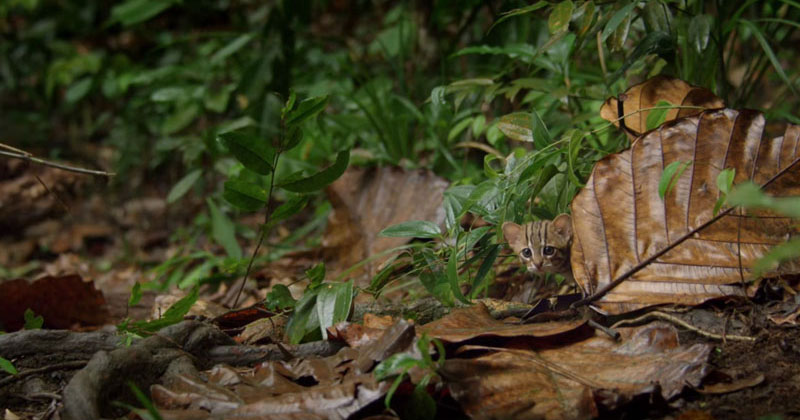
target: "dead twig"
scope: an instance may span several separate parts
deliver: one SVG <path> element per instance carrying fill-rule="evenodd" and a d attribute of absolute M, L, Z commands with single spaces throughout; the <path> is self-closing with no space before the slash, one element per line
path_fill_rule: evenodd
<path fill-rule="evenodd" d="M 22 151 L 0 143 L 0 147 L 6 149 L 15 150 L 17 151 L 6 151 L 0 150 L 0 156 L 4 156 L 12 158 L 24 160 L 38 164 L 48 166 L 67 171 L 84 174 L 110 177 L 115 175 L 115 173 L 108 172 L 97 170 L 86 169 L 62 164 L 38 158 L 27 152 Z"/>
<path fill-rule="evenodd" d="M 726 334 L 722 335 L 703 330 L 690 324 L 679 318 L 660 311 L 653 311 L 636 318 L 621 320 L 611 326 L 612 330 L 621 326 L 634 324 L 654 318 L 663 320 L 669 322 L 706 337 L 718 340 L 733 340 L 754 342 L 757 338 L 746 336 L 732 335 Z"/>

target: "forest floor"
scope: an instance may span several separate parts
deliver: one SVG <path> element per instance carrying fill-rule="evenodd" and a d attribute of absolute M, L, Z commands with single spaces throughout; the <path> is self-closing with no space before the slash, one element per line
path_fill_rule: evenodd
<path fill-rule="evenodd" d="M 135 306 L 127 306 L 133 284 L 154 280 L 154 268 L 173 257 L 190 254 L 181 243 L 169 237 L 191 225 L 205 205 L 201 202 L 170 208 L 156 191 L 147 198 L 133 198 L 111 207 L 101 194 L 72 196 L 69 215 L 60 210 L 60 202 L 44 191 L 35 201 L 17 202 L 17 208 L 0 214 L 5 227 L 15 226 L 0 238 L 0 266 L 5 267 L 7 279 L 22 278 L 30 288 L 11 281 L 0 282 L 0 319 L 7 334 L 0 336 L 0 355 L 10 360 L 21 373 L 17 377 L 0 372 L 0 403 L 4 418 L 70 418 L 57 415 L 65 400 L 76 396 L 65 389 L 95 351 L 116 349 L 121 339 L 112 329 L 126 318 L 139 321 L 162 313 L 181 296 L 182 292 L 148 290 Z M 637 394 L 633 399 L 599 412 L 602 418 L 699 419 L 800 419 L 800 336 L 797 325 L 800 304 L 774 283 L 762 287 L 769 292 L 751 302 L 715 303 L 672 315 L 703 331 L 718 331 L 722 338 L 710 338 L 676 324 L 678 340 L 670 345 L 690 350 L 696 344 L 708 349 L 702 365 L 702 386 L 689 380 L 679 393 L 666 401 L 657 390 Z M 353 344 L 354 326 L 343 327 L 330 344 L 292 347 L 267 332 L 254 339 L 243 336 L 244 325 L 224 326 L 228 312 L 223 305 L 232 294 L 225 284 L 219 288 L 202 287 L 194 319 L 213 319 L 216 333 L 190 323 L 163 334 L 173 340 L 217 351 L 203 363 L 195 362 L 199 370 L 211 368 L 209 360 L 239 366 L 235 373 L 216 366 L 204 377 L 259 377 L 259 372 L 277 372 L 307 387 L 307 373 L 285 372 L 302 365 L 304 359 L 343 357 L 340 348 L 350 346 L 355 350 L 346 363 L 355 363 L 372 353 L 383 331 L 398 328 L 397 315 L 380 321 L 366 321 L 361 333 L 371 344 Z M 241 307 L 248 307 L 263 299 L 270 284 L 294 285 L 308 268 L 326 255 L 342 255 L 318 245 L 291 252 L 254 273 L 255 286 L 248 285 Z M 22 327 L 22 312 L 29 308 L 44 318 L 44 327 L 94 332 L 78 345 L 47 344 L 56 337 L 12 332 Z M 150 368 L 141 365 L 149 359 L 136 352 L 119 354 L 131 361 L 114 361 L 123 370 L 99 371 L 117 373 L 103 387 L 119 391 L 125 388 L 128 380 L 148 377 Z M 513 349 L 519 345 L 498 339 L 497 330 L 508 327 L 485 320 L 487 327 L 471 327 L 465 350 L 455 352 L 456 361 L 468 363 L 473 359 L 458 359 L 465 352 L 476 351 L 478 344 Z M 150 388 L 154 400 L 174 403 L 164 418 L 200 418 L 196 406 L 187 402 L 179 409 L 178 389 Z M 528 280 L 511 268 L 500 268 L 494 297 L 519 301 L 520 283 Z M 435 382 L 433 395 L 439 404 L 439 419 L 477 413 L 466 405 L 463 411 L 452 398 L 458 392 L 442 392 L 441 382 Z M 383 398 L 361 401 L 351 390 L 352 418 L 364 418 L 383 413 Z M 222 344 L 258 345 L 273 342 L 269 350 L 284 354 L 274 359 L 261 355 L 250 360 Z M 20 172 L 1 183 L 9 197 L 35 184 Z M 74 178 L 44 175 L 40 177 L 63 196 L 73 193 Z M 166 369 L 158 357 L 169 359 L 170 370 L 176 357 L 152 342 L 152 365 Z M 568 341 L 585 326 L 574 323 L 562 328 L 555 342 Z M 219 247 L 202 238 L 195 242 L 196 250 L 219 252 Z M 385 390 L 365 376 L 350 377 L 364 388 Z M 266 360 L 285 360 L 288 353 L 302 362 L 291 366 L 267 364 Z M 521 335 L 535 341 L 546 334 L 528 329 Z M 319 385 L 324 375 L 306 365 Z M 187 264 L 184 279 L 202 260 Z M 398 402 L 413 392 L 401 386 Z M 582 418 L 580 413 L 566 414 L 551 418 Z M 394 342 L 377 344 L 384 351 L 398 343 Z M 248 401 L 247 391 L 236 388 L 242 400 Z M 256 226 L 257 217 L 245 219 L 244 223 Z M 306 395 L 304 401 L 315 401 L 319 394 Z M 355 306 L 373 304 L 356 298 Z M 443 334 L 443 340 L 451 344 L 458 341 Z M 30 283 L 44 276 L 50 283 Z M 375 363 L 387 359 L 383 356 L 372 356 Z M 201 344 L 190 344 L 193 333 Z M 427 329 L 434 336 L 438 327 Z M 391 340 L 400 340 L 404 330 Z M 134 399 L 126 402 L 141 407 Z M 228 335 L 237 338 L 228 344 Z M 346 364 L 339 359 L 333 366 Z M 80 284 L 94 285 L 86 290 Z M 151 373 L 156 379 L 162 372 Z"/>

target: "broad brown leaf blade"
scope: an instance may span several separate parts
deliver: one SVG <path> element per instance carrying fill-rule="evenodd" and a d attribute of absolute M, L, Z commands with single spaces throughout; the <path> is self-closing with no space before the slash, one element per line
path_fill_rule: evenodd
<path fill-rule="evenodd" d="M 711 346 L 704 344 L 685 346 L 679 345 L 676 328 L 662 323 L 653 323 L 642 327 L 620 329 L 621 341 L 616 342 L 604 336 L 597 336 L 575 343 L 522 350 L 505 349 L 476 358 L 448 358 L 440 372 L 456 400 L 471 418 L 560 419 L 582 419 L 595 418 L 598 414 L 599 405 L 608 410 L 613 410 L 638 395 L 659 392 L 666 401 L 679 394 L 686 385 L 698 386 L 705 374 Z M 480 350 L 481 346 L 469 346 L 471 350 Z"/>
<path fill-rule="evenodd" d="M 647 131 L 646 123 L 650 110 L 641 111 L 641 110 L 655 107 L 659 101 L 665 101 L 676 106 L 698 107 L 706 109 L 713 109 L 725 107 L 723 101 L 707 89 L 690 85 L 682 80 L 664 76 L 656 76 L 644 82 L 631 87 L 617 98 L 613 97 L 606 100 L 600 111 L 601 117 L 612 122 L 618 127 L 620 126 L 618 119 L 623 115 L 627 115 L 624 121 L 627 128 L 631 130 L 628 134 L 631 140 Z M 703 111 L 703 109 L 694 108 L 676 108 L 668 110 L 664 121 L 668 122 L 684 117 L 695 115 Z M 623 101 L 622 115 L 619 115 L 619 100 Z"/>
<path fill-rule="evenodd" d="M 631 148 L 618 154 L 607 156 L 596 165 L 586 187 L 576 197 L 572 204 L 574 231 L 571 262 L 575 279 L 587 295 L 594 293 L 698 227 L 712 219 L 714 205 L 719 196 L 716 179 L 723 168 L 734 168 L 736 172 L 735 184 L 750 179 L 761 186 L 800 157 L 800 127 L 788 125 L 781 137 L 762 139 L 765 118 L 757 112 L 720 109 L 665 124 L 634 142 Z M 595 303 L 604 311 L 620 313 L 652 305 L 670 303 L 693 305 L 715 297 L 744 295 L 743 283 L 750 279 L 750 267 L 773 246 L 784 241 L 798 230 L 791 219 L 760 211 L 752 217 L 737 209 L 678 245 L 624 281 Z M 665 165 L 678 160 L 693 162 L 663 201 L 658 198 L 658 182 Z M 800 168 L 797 164 L 770 184 L 765 191 L 778 196 L 800 195 Z M 800 273 L 800 264 L 791 262 L 779 268 L 780 273 Z"/>

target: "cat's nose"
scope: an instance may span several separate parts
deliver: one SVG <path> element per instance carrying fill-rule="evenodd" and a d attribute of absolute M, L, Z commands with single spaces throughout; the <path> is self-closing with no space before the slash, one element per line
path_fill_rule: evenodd
<path fill-rule="evenodd" d="M 528 267 L 528 271 L 533 272 L 540 272 L 541 268 L 540 266 L 535 263 L 531 262 Z"/>

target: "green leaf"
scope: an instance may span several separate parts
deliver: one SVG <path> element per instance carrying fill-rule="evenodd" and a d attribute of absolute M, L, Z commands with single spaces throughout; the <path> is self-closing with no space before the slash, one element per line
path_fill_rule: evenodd
<path fill-rule="evenodd" d="M 303 132 L 302 127 L 295 125 L 288 127 L 284 137 L 281 139 L 282 149 L 284 151 L 293 149 L 294 147 L 298 145 L 303 138 Z"/>
<path fill-rule="evenodd" d="M 533 109 L 531 113 L 531 126 L 533 141 L 535 146 L 539 148 L 543 148 L 550 144 L 552 138 L 545 124 L 535 109 Z"/>
<path fill-rule="evenodd" d="M 448 260 L 446 273 L 448 282 L 451 288 L 453 294 L 461 303 L 469 304 L 470 302 L 463 294 L 460 287 L 459 278 L 457 268 L 458 257 L 457 248 L 453 247 L 451 251 L 450 257 Z"/>
<path fill-rule="evenodd" d="M 339 153 L 334 164 L 318 173 L 306 178 L 281 185 L 281 187 L 292 192 L 303 193 L 308 193 L 322 189 L 340 177 L 345 171 L 349 162 L 350 151 L 346 150 Z"/>
<path fill-rule="evenodd" d="M 164 120 L 161 128 L 162 134 L 173 134 L 185 128 L 194 121 L 200 112 L 200 108 L 199 104 L 193 102 L 182 106 L 178 106 L 175 111 Z"/>
<path fill-rule="evenodd" d="M 770 251 L 756 262 L 753 268 L 753 276 L 756 278 L 760 278 L 765 274 L 778 268 L 781 262 L 795 259 L 800 257 L 800 238 L 796 237 L 784 243 L 771 248 Z"/>
<path fill-rule="evenodd" d="M 502 133 L 509 138 L 514 140 L 528 142 L 533 142 L 534 138 L 532 129 L 531 116 L 529 113 L 521 112 L 508 114 L 501 117 L 497 126 Z"/>
<path fill-rule="evenodd" d="M 299 344 L 305 337 L 311 333 L 315 333 L 319 332 L 319 319 L 315 307 L 317 296 L 317 290 L 306 290 L 302 298 L 297 303 L 294 311 L 287 324 L 286 333 L 290 344 Z"/>
<path fill-rule="evenodd" d="M 115 6 L 111 9 L 111 23 L 119 22 L 126 26 L 130 26 L 148 20 L 162 12 L 173 5 L 174 1 L 166 0 L 128 0 L 123 3 Z"/>
<path fill-rule="evenodd" d="M 604 43 L 609 36 L 613 33 L 624 19 L 628 17 L 631 13 L 637 2 L 633 2 L 617 11 L 609 20 L 603 30 L 601 35 L 601 39 Z"/>
<path fill-rule="evenodd" d="M 44 320 L 41 315 L 37 316 L 35 314 L 30 308 L 27 308 L 24 313 L 24 329 L 27 330 L 41 329 L 43 325 Z"/>
<path fill-rule="evenodd" d="M 383 381 L 398 375 L 403 375 L 411 369 L 415 367 L 424 367 L 422 361 L 408 353 L 397 353 L 390 356 L 378 364 L 373 371 L 375 378 L 379 381 Z"/>
<path fill-rule="evenodd" d="M 451 141 L 464 131 L 467 127 L 471 125 L 473 121 L 473 117 L 468 117 L 463 119 L 454 125 L 449 132 L 447 137 L 448 141 Z"/>
<path fill-rule="evenodd" d="M 435 401 L 428 392 L 427 387 L 421 383 L 415 386 L 411 396 L 410 404 L 405 406 L 409 418 L 424 420 L 431 420 L 436 417 L 437 407 Z"/>
<path fill-rule="evenodd" d="M 212 238 L 225 249 L 228 256 L 238 259 L 242 259 L 242 251 L 235 235 L 235 225 L 218 207 L 211 198 L 207 198 L 206 201 L 210 211 L 212 232 Z"/>
<path fill-rule="evenodd" d="M 713 215 L 716 216 L 724 205 L 732 188 L 735 175 L 735 168 L 726 168 L 720 172 L 716 180 L 717 185 L 720 192 L 720 196 L 716 202 L 713 211 Z"/>
<path fill-rule="evenodd" d="M 538 1 L 538 2 L 528 6 L 521 8 L 511 10 L 503 13 L 499 19 L 495 21 L 487 31 L 487 33 L 491 32 L 493 28 L 508 19 L 512 17 L 518 16 L 529 13 L 548 6 L 548 2 L 544 1 Z"/>
<path fill-rule="evenodd" d="M 306 276 L 312 282 L 308 287 L 312 289 L 320 285 L 324 281 L 326 270 L 324 262 L 320 262 L 305 272 Z"/>
<path fill-rule="evenodd" d="M 137 280 L 132 288 L 130 296 L 128 302 L 128 306 L 131 307 L 137 305 L 141 299 L 142 295 L 141 285 Z"/>
<path fill-rule="evenodd" d="M 693 17 L 689 23 L 688 34 L 689 41 L 698 53 L 702 54 L 708 44 L 713 23 L 713 17 L 705 14 L 701 14 Z"/>
<path fill-rule="evenodd" d="M 297 302 L 292 296 L 287 286 L 282 284 L 274 284 L 266 297 L 265 304 L 268 310 L 276 311 L 294 308 Z"/>
<path fill-rule="evenodd" d="M 282 204 L 273 211 L 270 219 L 270 223 L 277 223 L 299 213 L 307 204 L 309 200 L 309 196 L 305 195 L 292 195 Z"/>
<path fill-rule="evenodd" d="M 490 250 L 478 270 L 472 282 L 472 289 L 471 287 L 469 298 L 472 299 L 476 298 L 478 294 L 486 287 L 482 284 L 484 279 L 493 267 L 501 247 L 499 244 L 493 244 L 490 248 Z"/>
<path fill-rule="evenodd" d="M 566 31 L 571 18 L 574 7 L 573 2 L 568 0 L 559 3 L 554 7 L 548 18 L 548 27 L 551 34 Z"/>
<path fill-rule="evenodd" d="M 76 82 L 69 87 L 65 93 L 64 100 L 69 104 L 73 104 L 79 101 L 88 94 L 91 89 L 92 85 L 92 77 L 85 77 Z"/>
<path fill-rule="evenodd" d="M 298 125 L 309 119 L 314 117 L 319 113 L 324 110 L 327 105 L 329 97 L 327 96 L 321 96 L 308 98 L 302 101 L 298 104 L 297 108 L 289 112 L 286 122 L 287 127 L 294 125 Z"/>
<path fill-rule="evenodd" d="M 792 218 L 800 218 L 800 197 L 787 197 L 777 198 L 769 196 L 762 191 L 759 186 L 749 181 L 738 184 L 732 190 L 728 196 L 728 204 L 732 206 L 741 206 L 750 209 L 767 209 Z"/>
<path fill-rule="evenodd" d="M 654 108 L 659 108 L 650 110 L 646 119 L 646 130 L 648 131 L 656 128 L 663 124 L 666 118 L 667 114 L 674 105 L 664 100 L 660 100 L 655 106 Z"/>
<path fill-rule="evenodd" d="M 672 16 L 667 5 L 660 1 L 648 1 L 645 5 L 642 11 L 642 14 L 648 30 L 653 31 L 670 31 Z"/>
<path fill-rule="evenodd" d="M 379 234 L 379 236 L 390 237 L 406 237 L 429 238 L 435 238 L 440 236 L 441 234 L 439 227 L 431 221 L 409 221 L 393 225 L 382 230 Z"/>
<path fill-rule="evenodd" d="M 634 64 L 640 59 L 651 54 L 657 54 L 661 56 L 665 56 L 674 51 L 674 46 L 673 39 L 669 33 L 662 31 L 655 31 L 647 33 L 644 38 L 640 40 L 632 53 L 626 58 L 621 67 L 609 76 L 609 80 L 613 81 L 619 78 Z"/>
<path fill-rule="evenodd" d="M 179 199 L 186 194 L 202 175 L 202 169 L 195 169 L 187 174 L 172 187 L 166 199 L 167 203 L 171 204 Z"/>
<path fill-rule="evenodd" d="M 247 45 L 251 40 L 255 38 L 255 33 L 245 33 L 247 34 L 240 35 L 215 53 L 209 60 L 212 65 L 221 63 L 228 57 Z"/>
<path fill-rule="evenodd" d="M 275 152 L 267 140 L 258 137 L 254 135 L 239 131 L 234 132 L 230 132 L 219 135 L 218 138 L 245 167 L 261 175 L 268 175 L 274 170 L 273 166 L 275 158 Z"/>
<path fill-rule="evenodd" d="M 12 375 L 16 375 L 18 372 L 17 370 L 12 363 L 8 360 L 2 357 L 0 357 L 0 369 Z"/>
<path fill-rule="evenodd" d="M 253 211 L 261 209 L 267 203 L 268 197 L 266 190 L 255 184 L 245 181 L 234 179 L 225 182 L 223 196 L 228 202 L 241 209 L 247 211 Z"/>
<path fill-rule="evenodd" d="M 739 24 L 750 29 L 774 68 L 780 78 L 796 97 L 800 97 L 800 95 L 795 88 L 795 83 L 788 78 L 779 60 L 769 44 L 760 28 L 750 21 L 743 19 L 739 19 Z"/>
<path fill-rule="evenodd" d="M 666 166 L 660 179 L 658 192 L 661 199 L 664 200 L 665 196 L 671 191 L 683 173 L 693 161 L 676 161 Z"/>
<path fill-rule="evenodd" d="M 353 293 L 353 281 L 352 280 L 342 283 L 333 283 L 323 284 L 319 290 L 316 305 L 316 310 L 320 329 L 323 339 L 327 339 L 327 328 L 339 322 L 346 321 L 351 308 Z"/>
<path fill-rule="evenodd" d="M 140 335 L 157 331 L 163 328 L 177 323 L 182 321 L 184 316 L 187 314 L 198 298 L 198 287 L 194 287 L 191 292 L 169 307 L 163 314 L 161 318 L 150 321 L 140 321 L 132 323 L 126 326 L 119 326 L 118 329 L 135 333 Z"/>

